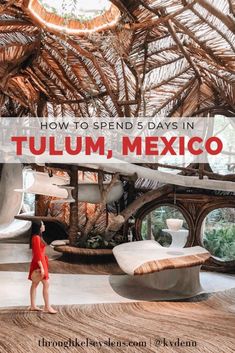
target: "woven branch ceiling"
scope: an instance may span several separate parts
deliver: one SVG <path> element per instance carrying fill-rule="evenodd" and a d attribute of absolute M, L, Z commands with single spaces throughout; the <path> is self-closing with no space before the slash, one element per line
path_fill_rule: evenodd
<path fill-rule="evenodd" d="M 107 27 L 103 26 L 102 30 L 95 30 L 96 22 L 92 22 L 93 30 L 78 34 L 66 34 L 61 30 L 51 30 L 49 25 L 53 20 L 65 26 L 69 22 L 39 9 L 46 17 L 48 26 L 37 21 L 28 8 L 30 1 L 0 1 L 0 116 L 85 116 L 113 117 L 122 116 L 196 116 L 222 114 L 229 116 L 235 116 L 235 4 L 233 0 L 113 0 L 116 9 L 120 10 L 120 15 L 114 25 L 108 27 L 110 16 L 97 19 L 97 25 L 107 19 Z M 81 25 L 90 28 L 89 23 Z M 72 27 L 80 24 L 70 23 Z"/>

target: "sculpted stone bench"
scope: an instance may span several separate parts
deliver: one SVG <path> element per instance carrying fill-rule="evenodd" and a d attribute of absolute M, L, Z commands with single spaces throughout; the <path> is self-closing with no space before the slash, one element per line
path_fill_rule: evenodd
<path fill-rule="evenodd" d="M 153 240 L 146 240 L 144 241 L 140 241 L 127 243 L 116 246 L 113 250 L 113 253 L 120 267 L 127 275 L 136 277 L 138 285 L 166 292 L 169 292 L 182 295 L 182 297 L 188 297 L 193 296 L 201 292 L 200 278 L 199 275 L 202 264 L 210 257 L 210 253 L 202 247 L 198 246 L 187 248 L 169 248 L 163 247 L 157 242 Z"/>

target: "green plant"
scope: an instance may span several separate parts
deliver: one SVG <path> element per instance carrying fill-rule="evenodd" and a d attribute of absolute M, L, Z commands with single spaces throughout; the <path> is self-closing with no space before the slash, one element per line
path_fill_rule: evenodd
<path fill-rule="evenodd" d="M 235 225 L 229 225 L 231 226 L 226 226 L 212 229 L 206 230 L 204 234 L 203 244 L 207 250 L 211 252 L 212 255 L 217 257 L 224 261 L 228 261 L 235 260 Z"/>
<path fill-rule="evenodd" d="M 124 240 L 122 236 L 118 234 L 115 234 L 113 238 L 109 240 L 103 239 L 105 238 L 101 235 L 97 234 L 98 235 L 90 234 L 89 238 L 85 241 L 87 242 L 81 244 L 79 241 L 79 239 L 75 246 L 82 247 L 83 247 L 91 249 L 111 249 L 120 244 L 124 242 Z"/>

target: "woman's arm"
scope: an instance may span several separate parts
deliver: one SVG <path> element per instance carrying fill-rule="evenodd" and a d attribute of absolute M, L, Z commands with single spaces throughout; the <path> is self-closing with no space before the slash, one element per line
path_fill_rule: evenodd
<path fill-rule="evenodd" d="M 39 265 L 42 276 L 44 277 L 45 273 L 44 268 L 42 264 L 42 261 L 38 261 L 38 265 Z"/>
<path fill-rule="evenodd" d="M 44 267 L 43 269 L 42 258 L 40 243 L 40 236 L 34 236 L 32 240 L 32 248 L 34 255 L 35 258 L 38 264 L 42 275 L 44 276 L 45 272 Z"/>

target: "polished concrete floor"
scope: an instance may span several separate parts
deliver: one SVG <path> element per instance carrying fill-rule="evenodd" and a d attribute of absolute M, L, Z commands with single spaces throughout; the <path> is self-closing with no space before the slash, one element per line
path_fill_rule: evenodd
<path fill-rule="evenodd" d="M 50 286 L 51 302 L 57 305 L 76 304 L 116 303 L 138 301 L 153 300 L 164 300 L 164 293 L 160 293 L 155 290 L 137 287 L 131 281 L 129 285 L 126 283 L 127 276 L 123 275 L 85 275 L 63 274 L 50 274 Z M 28 273 L 24 272 L 18 272 L 0 271 L 0 278 L 1 285 L 0 296 L 0 307 L 19 306 L 24 306 L 29 304 L 29 291 L 31 282 L 27 278 Z M 221 274 L 206 272 L 202 272 L 201 277 L 202 289 L 201 293 L 211 293 L 230 289 L 235 287 L 235 276 L 231 275 Z M 40 283 L 38 290 L 38 304 L 42 306 L 43 302 L 41 291 L 42 287 Z M 169 299 L 183 299 L 177 296 Z M 125 285 L 122 284 L 124 280 Z"/>
<path fill-rule="evenodd" d="M 57 305 L 76 304 L 120 303 L 138 301 L 173 300 L 182 299 L 181 295 L 170 296 L 166 293 L 139 286 L 138 281 L 133 280 L 133 276 L 121 275 L 84 274 L 56 273 L 50 273 L 50 288 L 51 302 Z M 0 271 L 0 281 L 1 285 L 0 294 L 0 307 L 19 306 L 25 306 L 29 304 L 29 292 L 31 281 L 27 280 L 28 272 L 22 271 L 5 271 Z M 235 275 L 222 274 L 206 272 L 201 272 L 200 277 L 202 286 L 202 290 L 199 294 L 216 292 L 225 290 L 235 288 Z M 0 264 L 17 264 L 30 262 L 31 258 L 31 251 L 28 247 L 28 244 L 0 244 Z M 47 253 L 51 262 L 61 256 L 48 245 Z M 43 305 L 42 291 L 42 287 L 40 283 L 38 290 L 38 305 Z"/>

